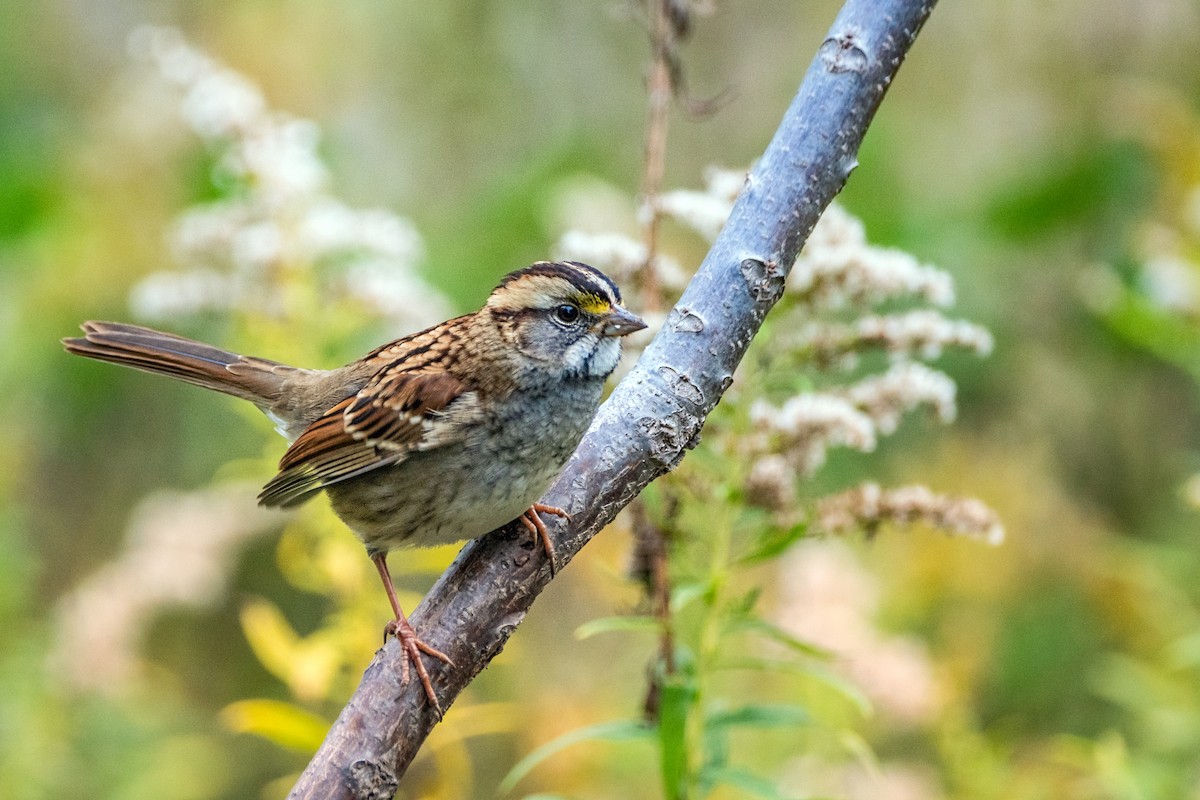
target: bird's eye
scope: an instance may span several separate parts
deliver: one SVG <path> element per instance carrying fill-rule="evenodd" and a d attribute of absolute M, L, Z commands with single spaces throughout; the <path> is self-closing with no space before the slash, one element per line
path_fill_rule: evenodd
<path fill-rule="evenodd" d="M 557 319 L 561 322 L 569 324 L 574 322 L 579 318 L 580 312 L 576 306 L 571 304 L 562 304 L 555 308 L 554 313 Z"/>

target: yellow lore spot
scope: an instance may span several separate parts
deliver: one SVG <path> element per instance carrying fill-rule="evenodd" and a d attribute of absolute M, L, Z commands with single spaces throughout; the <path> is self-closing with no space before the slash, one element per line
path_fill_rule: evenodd
<path fill-rule="evenodd" d="M 585 294 L 578 297 L 578 304 L 580 309 L 590 314 L 604 314 L 609 312 L 613 309 L 610 303 L 606 298 L 593 294 Z"/>

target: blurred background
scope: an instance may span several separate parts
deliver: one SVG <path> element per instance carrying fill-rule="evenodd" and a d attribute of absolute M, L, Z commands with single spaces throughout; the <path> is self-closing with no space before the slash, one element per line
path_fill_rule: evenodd
<path fill-rule="evenodd" d="M 284 448 L 267 420 L 232 400 L 65 355 L 58 342 L 87 318 L 138 321 L 306 367 L 341 364 L 380 342 L 479 304 L 501 274 L 545 256 L 568 223 L 631 225 L 641 169 L 647 39 L 638 15 L 622 3 L 189 1 L 7 2 L 0 41 L 0 493 L 0 793 L 10 798 L 282 798 L 373 654 L 387 606 L 358 544 L 316 506 L 293 518 L 254 511 L 253 495 Z M 820 482 L 826 491 L 869 478 L 980 497 L 1001 514 L 1008 538 L 999 548 L 919 530 L 790 554 L 779 566 L 777 595 L 813 610 L 847 603 L 871 630 L 875 712 L 844 723 L 875 759 L 794 747 L 774 775 L 796 797 L 930 798 L 1200 798 L 1200 58 L 1200 7 L 1192 0 L 941 3 L 877 115 L 841 204 L 862 219 L 873 242 L 906 250 L 955 276 L 958 314 L 987 326 L 997 340 L 990 358 L 946 358 L 941 366 L 959 383 L 959 421 L 946 428 L 914 420 L 870 456 L 834 454 Z M 574 638 L 580 623 L 630 609 L 638 592 L 625 578 L 629 532 L 616 524 L 558 578 L 503 653 L 449 713 L 411 773 L 406 796 L 492 797 L 509 766 L 545 740 L 582 725 L 638 713 L 652 638 Z M 699 186 L 706 166 L 746 167 L 763 149 L 840 4 L 831 1 L 717 2 L 682 51 L 689 92 L 703 99 L 730 89 L 732 100 L 704 119 L 674 113 L 666 185 Z M 514 790 L 583 798 L 656 797 L 654 754 L 629 743 L 590 744 L 549 759 Z M 314 125 L 276 118 L 263 141 L 301 155 L 275 172 L 250 149 L 231 157 L 212 143 L 241 122 L 186 91 L 200 52 L 241 74 L 242 121 L 266 119 L 258 102 Z M 392 556 L 412 605 L 456 552 L 452 549 Z M 278 206 L 321 210 L 331 227 L 264 233 L 254 215 Z M 219 270 L 269 252 L 272 293 Z M 287 249 L 324 235 L 325 256 L 299 268 Z M 668 230 L 689 269 L 704 256 L 704 244 Z M 344 261 L 354 258 L 361 292 L 337 281 Z M 234 223 L 258 234 L 230 242 L 219 228 Z M 391 283 L 379 266 L 389 259 L 410 271 Z M 175 28 L 188 46 L 146 24 Z"/>

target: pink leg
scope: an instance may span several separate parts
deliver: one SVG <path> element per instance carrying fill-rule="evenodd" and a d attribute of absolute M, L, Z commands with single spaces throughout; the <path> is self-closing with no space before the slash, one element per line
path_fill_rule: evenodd
<path fill-rule="evenodd" d="M 399 639 L 407 657 L 403 663 L 402 681 L 407 682 L 409 675 L 409 661 L 413 664 L 429 701 L 441 718 L 442 710 L 433 689 L 430 677 L 419 654 L 424 653 L 454 667 L 453 663 L 449 657 L 421 641 L 401 609 L 397 599 L 394 587 L 386 561 L 386 553 L 375 553 L 371 557 L 379 573 L 395 616 L 385 627 L 385 641 L 388 634 L 394 635 Z"/>

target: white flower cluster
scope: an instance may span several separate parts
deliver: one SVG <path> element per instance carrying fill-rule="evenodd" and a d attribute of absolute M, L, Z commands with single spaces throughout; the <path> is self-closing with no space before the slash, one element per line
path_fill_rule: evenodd
<path fill-rule="evenodd" d="M 848 306 L 869 307 L 891 299 L 916 297 L 938 306 L 948 306 L 954 302 L 953 284 L 949 275 L 933 267 L 922 264 L 910 254 L 898 250 L 874 247 L 867 242 L 864 225 L 837 204 L 830 204 L 807 241 L 787 280 L 786 291 L 815 309 L 840 309 Z"/>
<path fill-rule="evenodd" d="M 903 252 L 870 246 L 862 223 L 839 206 L 831 204 L 816 225 L 787 280 L 783 313 L 801 313 L 813 322 L 790 329 L 781 323 L 773 332 L 775 349 L 806 354 L 816 367 L 853 368 L 864 349 L 882 349 L 893 363 L 885 373 L 865 377 L 849 385 L 798 394 L 776 405 L 760 398 L 751 405 L 750 415 L 757 431 L 737 448 L 752 461 L 745 487 L 749 501 L 777 512 L 795 510 L 796 480 L 823 467 L 830 447 L 846 447 L 865 452 L 873 451 L 880 436 L 893 434 L 905 414 L 923 406 L 931 408 L 940 422 L 954 419 L 956 386 L 948 376 L 913 360 L 938 358 L 947 348 L 967 349 L 983 356 L 991 351 L 994 341 L 987 330 L 968 321 L 948 319 L 937 310 L 925 308 L 886 314 L 864 313 L 850 323 L 821 319 L 830 312 L 864 312 L 882 302 L 913 299 L 944 307 L 955 301 L 951 276 Z M 703 191 L 676 190 L 648 200 L 655 206 L 640 209 L 643 217 L 652 212 L 667 214 L 710 240 L 716 239 L 746 181 L 746 172 L 709 168 Z M 620 233 L 588 233 L 570 229 L 558 242 L 559 256 L 584 260 L 610 272 L 636 295 L 647 256 L 645 244 Z M 675 262 L 658 255 L 656 272 L 662 289 L 677 294 L 689 277 Z M 660 325 L 653 325 L 632 346 L 648 342 Z"/>
<path fill-rule="evenodd" d="M 871 376 L 841 389 L 824 392 L 807 392 L 791 397 L 778 407 L 764 400 L 755 400 L 750 411 L 751 419 L 761 435 L 755 443 L 761 454 L 755 461 L 782 453 L 795 472 L 804 476 L 811 475 L 825 463 L 828 450 L 833 447 L 849 447 L 866 453 L 874 450 L 879 436 L 893 434 L 904 414 L 923 406 L 930 407 L 940 421 L 949 422 L 955 415 L 955 384 L 946 375 L 917 363 L 902 362 L 880 375 Z M 775 468 L 768 474 L 777 475 L 790 486 L 796 475 L 783 475 Z M 760 485 L 756 492 L 764 497 L 772 494 Z"/>
<path fill-rule="evenodd" d="M 818 504 L 815 521 L 818 528 L 826 533 L 837 534 L 860 530 L 874 531 L 884 523 L 908 525 L 922 523 L 949 533 L 979 538 L 994 546 L 1004 540 L 1004 529 L 996 512 L 977 499 L 950 496 L 936 493 L 923 486 L 912 486 L 886 490 L 873 483 L 867 483 L 845 492 L 824 499 Z"/>
<path fill-rule="evenodd" d="M 382 209 L 354 210 L 329 194 L 329 173 L 318 154 L 319 130 L 314 123 L 271 110 L 256 85 L 188 44 L 174 28 L 144 27 L 130 37 L 130 50 L 135 56 L 153 63 L 165 79 L 182 89 L 181 111 L 185 121 L 215 153 L 217 163 L 215 179 L 231 196 L 187 210 L 177 220 L 171 238 L 173 253 L 184 270 L 152 274 L 134 289 L 130 300 L 138 316 L 161 319 L 188 313 L 246 308 L 272 313 L 280 307 L 279 278 L 288 271 L 335 265 L 321 289 L 357 299 L 368 309 L 404 329 L 417 329 L 447 316 L 446 301 L 417 276 L 415 269 L 423 254 L 423 244 L 411 222 Z"/>
<path fill-rule="evenodd" d="M 279 525 L 277 516 L 255 505 L 257 487 L 250 485 L 229 485 L 192 492 L 165 492 L 146 498 L 134 511 L 124 552 L 63 597 L 57 607 L 59 641 L 52 662 L 67 681 L 78 687 L 110 692 L 121 690 L 139 669 L 137 653 L 140 636 L 159 609 L 167 604 L 201 607 L 221 597 L 231 572 L 230 564 L 246 541 Z"/>
<path fill-rule="evenodd" d="M 848 324 L 821 321 L 811 323 L 804 328 L 796 342 L 797 346 L 812 350 L 813 358 L 820 364 L 835 365 L 844 369 L 852 369 L 857 363 L 859 353 L 869 347 L 882 348 L 894 362 L 916 357 L 930 361 L 939 358 L 947 348 L 965 349 L 982 356 L 990 353 L 994 344 L 991 334 L 983 327 L 964 320 L 952 320 L 933 309 L 919 309 L 892 314 L 863 316 Z"/>
<path fill-rule="evenodd" d="M 956 414 L 956 386 L 952 379 L 940 372 L 918 363 L 903 362 L 893 365 L 886 373 L 866 378 L 846 388 L 844 394 L 851 404 L 869 417 L 877 430 L 884 434 L 895 433 L 903 414 L 923 406 L 931 408 L 940 422 L 952 422 Z"/>
<path fill-rule="evenodd" d="M 905 357 L 914 353 L 921 359 L 931 360 L 940 357 L 947 346 L 969 349 L 980 355 L 987 355 L 992 351 L 993 341 L 990 332 L 978 325 L 962 320 L 948 320 L 936 311 L 926 309 L 891 315 L 870 315 L 860 318 L 854 326 L 858 339 L 864 344 L 880 344 L 894 357 Z"/>
<path fill-rule="evenodd" d="M 777 512 L 787 509 L 794 504 L 796 470 L 784 455 L 776 453 L 768 453 L 754 461 L 744 486 L 748 503 Z"/>
<path fill-rule="evenodd" d="M 731 213 L 733 205 L 745 182 L 746 172 L 710 167 L 705 172 L 705 191 L 677 190 L 663 193 L 657 202 L 657 208 L 662 212 L 689 226 L 710 242 L 715 240 Z"/>
<path fill-rule="evenodd" d="M 953 302 L 953 285 L 948 275 L 901 252 L 874 248 L 867 243 L 862 223 L 837 206 L 830 206 L 811 235 L 786 285 L 794 314 L 817 318 L 793 333 L 781 325 L 776 346 L 806 355 L 817 368 L 853 369 L 863 351 L 876 348 L 886 353 L 892 365 L 883 373 L 864 376 L 851 383 L 798 394 L 777 405 L 758 400 L 750 412 L 759 435 L 751 441 L 750 454 L 754 461 L 746 488 L 750 499 L 778 512 L 794 507 L 796 478 L 810 475 L 824 464 L 830 447 L 848 447 L 865 452 L 873 450 L 879 438 L 894 433 L 905 415 L 925 406 L 941 423 L 954 420 L 956 387 L 950 377 L 915 360 L 936 358 L 951 346 L 986 355 L 993 348 L 992 336 L 982 327 L 965 321 L 947 319 L 938 310 L 925 308 L 887 314 L 865 314 L 847 323 L 820 318 L 829 312 L 865 310 L 880 302 L 914 297 L 939 306 Z"/>
<path fill-rule="evenodd" d="M 793 469 L 803 475 L 812 474 L 825 463 L 827 450 L 832 447 L 846 446 L 866 453 L 876 447 L 876 425 L 868 414 L 857 408 L 849 399 L 828 393 L 810 392 L 791 397 L 779 408 L 764 400 L 755 400 L 750 409 L 751 419 L 759 431 L 769 435 L 759 441 L 767 453 L 777 450 L 785 454 Z M 794 479 L 790 475 L 787 479 L 789 484 Z"/>

